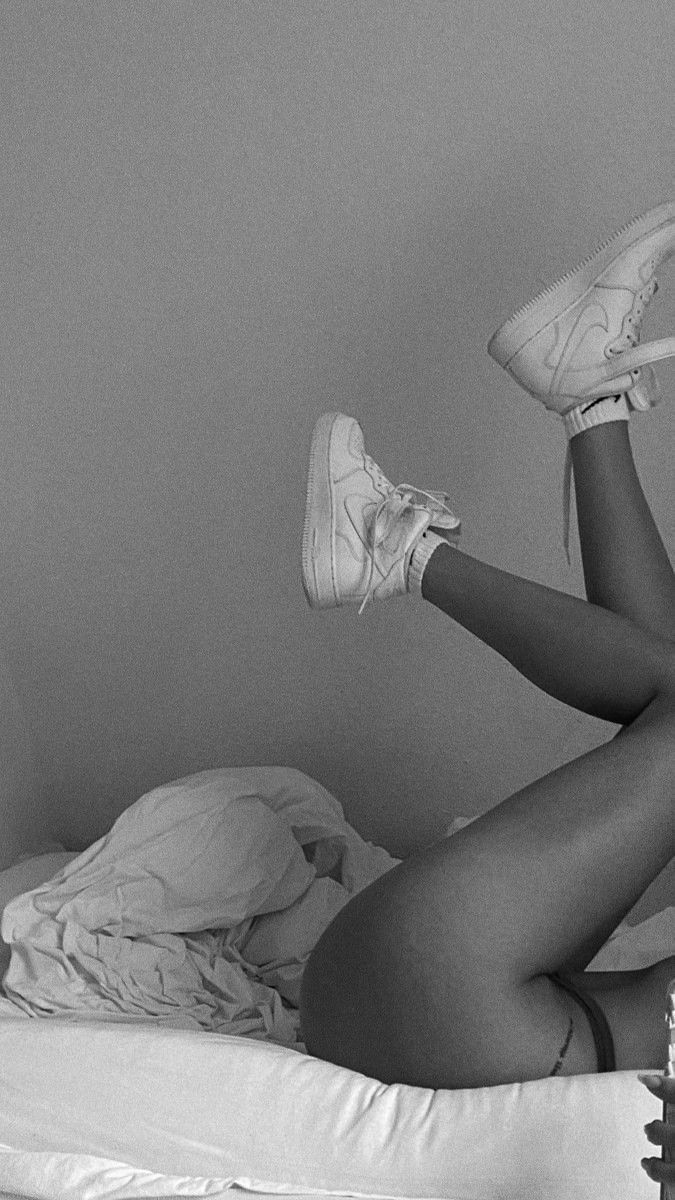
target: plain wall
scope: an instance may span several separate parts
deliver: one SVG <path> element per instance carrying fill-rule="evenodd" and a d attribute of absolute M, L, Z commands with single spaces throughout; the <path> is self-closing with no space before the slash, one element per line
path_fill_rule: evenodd
<path fill-rule="evenodd" d="M 47 844 L 50 840 L 50 829 L 53 815 L 50 811 L 49 781 L 42 774 L 31 729 L 3 654 L 0 649 L 0 870 L 15 861 L 21 854 Z M 0 978 L 3 974 L 2 949 L 3 943 L 0 939 Z M 2 914 L 2 890 L 0 886 L 0 917 Z"/>
<path fill-rule="evenodd" d="M 1 286 L 0 564 L 8 656 L 49 783 L 50 832 L 77 848 L 99 836 L 144 790 L 169 779 L 218 764 L 291 764 L 333 790 L 361 835 L 400 856 L 440 835 L 455 814 L 477 813 L 615 732 L 537 692 L 496 655 L 429 606 L 404 598 L 365 611 L 310 612 L 299 580 L 309 437 L 320 412 L 340 409 L 361 419 L 368 449 L 394 482 L 447 490 L 463 522 L 465 550 L 509 570 L 582 595 L 578 549 L 568 571 L 561 544 L 562 428 L 488 359 L 484 347 L 498 323 L 634 215 L 672 196 L 675 111 L 671 74 L 675 26 L 672 1 L 513 3 L 347 0 L 68 2 L 10 0 L 0 7 L 4 262 Z M 673 550 L 673 408 L 667 404 L 631 424 L 638 466 L 667 546 Z M 663 287 L 647 319 L 649 337 L 673 328 L 673 290 Z M 658 367 L 666 397 L 675 378 L 669 362 Z"/>

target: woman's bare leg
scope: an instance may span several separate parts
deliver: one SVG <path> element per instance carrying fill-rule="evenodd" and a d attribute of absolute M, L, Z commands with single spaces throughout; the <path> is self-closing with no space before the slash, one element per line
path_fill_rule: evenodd
<path fill-rule="evenodd" d="M 647 764 L 630 757 L 654 741 L 652 723 L 665 699 L 666 715 L 657 719 L 658 761 L 666 754 L 670 771 L 675 754 L 675 719 L 670 709 L 675 681 L 675 655 L 672 645 L 615 613 L 498 570 L 454 550 L 441 548 L 431 559 L 422 583 L 423 595 L 508 660 L 535 685 L 564 703 L 622 727 L 621 736 L 523 790 L 524 800 L 515 806 L 513 797 L 484 816 L 504 822 L 515 808 L 525 811 L 531 789 L 560 778 L 565 790 L 580 773 L 591 794 L 605 791 L 607 763 L 616 789 L 625 766 L 628 789 L 632 779 L 635 789 L 628 801 L 635 806 L 642 779 L 649 780 Z M 589 962 L 675 851 L 675 824 L 672 818 L 672 790 L 665 789 L 658 802 L 666 819 L 661 836 L 655 828 L 648 834 L 649 814 L 644 810 L 639 821 L 646 839 L 644 846 L 637 825 L 634 831 L 635 840 L 610 854 L 607 869 L 616 870 L 621 857 L 629 857 L 632 865 L 620 888 L 624 896 L 615 907 L 607 903 L 609 892 L 603 894 L 597 920 L 591 917 L 586 924 L 576 924 L 567 946 L 569 954 L 589 953 Z M 556 814 L 556 826 L 569 826 L 569 837 L 576 838 L 574 823 L 578 797 L 571 798 Z M 556 966 L 566 964 L 562 939 L 556 952 Z M 549 929 L 544 936 L 550 951 L 557 940 Z M 657 851 L 653 859 L 646 848 L 649 840 Z M 614 792 L 609 788 L 607 803 L 610 811 Z"/>
<path fill-rule="evenodd" d="M 616 421 L 597 426 L 573 437 L 570 444 L 574 474 L 578 526 L 587 597 L 592 602 L 629 618 L 646 630 L 675 643 L 675 575 L 639 480 L 632 453 L 627 421 Z M 667 988 L 675 973 L 675 956 L 642 970 L 605 972 L 585 969 L 604 944 L 606 930 L 593 930 L 564 967 L 567 976 L 583 991 L 592 993 L 607 1016 L 616 1046 L 634 1047 L 648 1030 L 665 1062 L 665 1038 L 662 1009 Z M 635 1058 L 635 1051 L 628 1049 L 628 1062 Z"/>
<path fill-rule="evenodd" d="M 500 570 L 443 543 L 430 558 L 422 582 L 422 595 L 516 667 L 518 671 L 550 696 L 590 715 L 618 725 L 630 725 L 654 699 L 664 678 L 668 681 L 675 658 L 674 646 L 620 615 L 583 600 Z"/>
<path fill-rule="evenodd" d="M 628 421 L 616 421 L 600 425 L 573 437 L 570 443 L 574 475 L 580 543 L 588 601 L 628 618 L 659 637 L 675 642 L 675 575 L 641 485 L 632 455 Z M 604 942 L 592 933 L 575 961 L 565 964 L 568 970 L 582 971 L 595 956 Z M 584 982 L 595 989 L 604 990 L 607 982 L 595 971 Z M 628 977 L 624 973 L 615 973 L 617 985 Z"/>
<path fill-rule="evenodd" d="M 614 421 L 585 431 L 572 438 L 570 444 L 574 475 L 578 522 L 587 596 L 589 601 L 627 617 L 658 636 L 675 642 L 675 575 L 638 478 L 629 440 L 628 421 Z"/>
<path fill-rule="evenodd" d="M 548 976 L 579 954 L 590 934 L 604 941 L 675 852 L 672 798 L 675 781 L 675 655 L 672 644 L 612 612 L 500 571 L 444 545 L 431 556 L 422 581 L 423 596 L 502 655 L 533 683 L 557 699 L 624 728 L 620 736 L 514 794 L 455 835 L 414 854 L 356 896 L 337 917 L 317 944 L 306 969 L 301 1010 L 308 1050 L 379 1078 L 433 1087 L 471 1087 L 548 1076 L 562 1044 L 571 1012 L 579 1020 L 578 1007 Z M 579 1022 L 561 1074 L 596 1071 L 595 1049 L 589 1027 Z M 657 1048 L 649 1043 L 617 1050 L 618 1069 L 649 1066 Z M 635 1063 L 619 1055 L 639 1054 Z"/>

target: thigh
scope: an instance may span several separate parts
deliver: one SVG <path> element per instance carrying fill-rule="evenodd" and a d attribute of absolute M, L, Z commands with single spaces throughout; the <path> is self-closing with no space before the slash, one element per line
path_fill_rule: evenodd
<path fill-rule="evenodd" d="M 573 1020 L 573 1035 L 559 1074 L 596 1073 L 596 1045 L 587 1013 L 550 975 L 563 966 L 590 960 L 666 860 L 672 833 L 672 796 L 663 788 L 672 768 L 672 711 L 670 704 L 647 729 L 639 729 L 594 750 L 522 789 L 454 835 L 411 855 L 356 896 L 334 919 L 309 958 L 301 991 L 300 1019 L 308 1052 L 384 1081 L 445 1088 L 478 1087 L 545 1077 L 552 1073 Z"/>
<path fill-rule="evenodd" d="M 409 929 L 397 927 L 394 912 L 385 927 L 381 908 L 375 923 L 362 894 L 342 910 L 310 955 L 303 980 L 300 1011 L 302 1034 L 309 1053 L 384 1082 L 431 1088 L 474 1088 L 542 1078 L 551 1074 L 573 1028 L 558 1075 L 596 1073 L 597 1065 L 596 1045 L 588 1018 L 571 996 L 553 980 L 543 975 L 520 984 L 503 973 L 498 962 L 491 963 L 479 952 L 463 960 L 456 948 L 431 947 L 427 929 L 424 937 L 411 938 Z"/>

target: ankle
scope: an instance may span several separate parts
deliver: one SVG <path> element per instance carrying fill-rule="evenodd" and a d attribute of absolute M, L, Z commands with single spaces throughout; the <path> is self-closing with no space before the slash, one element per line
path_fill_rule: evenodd
<path fill-rule="evenodd" d="M 432 556 L 440 546 L 447 546 L 451 543 L 428 528 L 420 538 L 412 553 L 407 573 L 407 588 L 408 592 L 423 596 L 422 584 L 425 571 Z"/>

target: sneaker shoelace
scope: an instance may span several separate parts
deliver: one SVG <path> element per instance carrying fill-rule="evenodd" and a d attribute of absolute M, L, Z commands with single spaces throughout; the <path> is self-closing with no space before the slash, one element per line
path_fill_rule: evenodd
<path fill-rule="evenodd" d="M 373 522 L 368 550 L 370 558 L 370 566 L 367 591 L 357 613 L 360 617 L 367 604 L 371 602 L 377 584 L 372 584 L 375 571 L 375 557 L 377 549 L 384 543 L 392 528 L 403 512 L 409 508 L 416 509 L 426 508 L 427 504 L 417 504 L 414 500 L 415 495 L 423 496 L 434 503 L 434 511 L 438 512 L 442 509 L 460 525 L 459 520 L 438 496 L 409 484 L 400 484 L 393 489 L 382 473 L 373 462 L 372 466 L 377 476 L 378 482 L 391 489 L 378 505 Z"/>
<path fill-rule="evenodd" d="M 563 544 L 566 556 L 568 566 L 571 566 L 570 545 L 571 511 L 571 496 L 572 462 L 570 443 L 568 440 L 566 451 L 563 476 Z"/>

